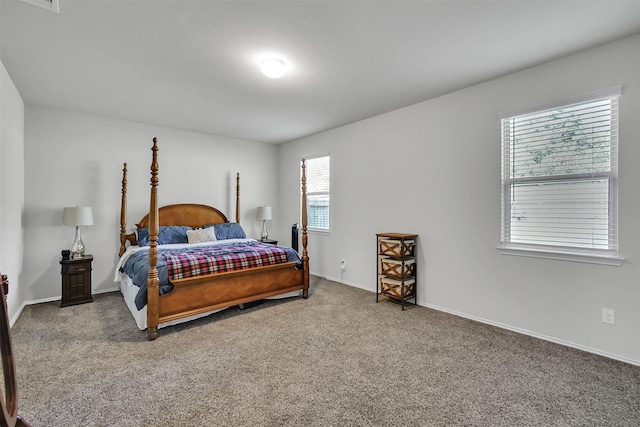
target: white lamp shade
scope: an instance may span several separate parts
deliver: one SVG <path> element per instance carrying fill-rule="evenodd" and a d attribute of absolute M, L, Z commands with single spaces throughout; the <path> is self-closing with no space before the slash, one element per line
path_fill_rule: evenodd
<path fill-rule="evenodd" d="M 256 219 L 259 220 L 272 220 L 272 208 L 267 206 L 262 206 L 257 208 L 256 215 Z"/>
<path fill-rule="evenodd" d="M 80 226 L 93 225 L 93 215 L 91 207 L 65 207 L 63 213 L 63 224 L 69 226 Z"/>

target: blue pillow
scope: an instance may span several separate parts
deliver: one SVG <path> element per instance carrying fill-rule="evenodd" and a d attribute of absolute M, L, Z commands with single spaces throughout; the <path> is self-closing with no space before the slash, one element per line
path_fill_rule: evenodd
<path fill-rule="evenodd" d="M 223 223 L 205 226 L 207 228 L 213 226 L 215 230 L 216 238 L 217 240 L 221 240 L 239 238 L 246 238 L 246 235 L 240 224 L 236 223 L 226 222 L 228 223 Z"/>
<path fill-rule="evenodd" d="M 191 230 L 192 228 L 188 226 L 159 226 L 158 244 L 171 244 L 188 243 L 187 230 Z M 149 235 L 148 228 L 143 228 L 138 230 L 137 231 L 137 241 L 139 246 L 149 246 Z"/>

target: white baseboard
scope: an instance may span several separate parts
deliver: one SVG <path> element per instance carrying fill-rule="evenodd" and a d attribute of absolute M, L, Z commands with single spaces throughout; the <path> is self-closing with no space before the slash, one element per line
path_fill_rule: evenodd
<path fill-rule="evenodd" d="M 119 287 L 116 286 L 116 287 L 105 289 L 103 289 L 92 291 L 92 294 L 96 295 L 97 294 L 109 293 L 111 292 L 120 291 Z"/>
<path fill-rule="evenodd" d="M 590 353 L 602 356 L 627 363 L 633 365 L 640 366 L 640 360 L 631 359 L 626 357 L 610 353 L 597 349 L 575 343 L 535 332 L 505 324 L 470 315 L 430 304 L 425 304 L 419 303 L 419 305 L 439 311 L 443 312 L 493 326 L 503 329 L 551 342 L 565 346 L 578 349 Z"/>
<path fill-rule="evenodd" d="M 448 309 L 431 304 L 424 303 L 418 300 L 417 305 L 425 307 L 475 321 L 536 338 L 573 348 L 623 362 L 633 365 L 640 366 L 640 360 L 631 359 L 626 357 L 596 349 L 542 334 L 505 324 L 493 321 L 453 310 Z M 376 291 L 359 284 L 343 281 L 338 278 L 328 277 L 317 275 L 333 281 L 338 282 L 374 293 Z"/>
<path fill-rule="evenodd" d="M 464 318 L 518 333 L 584 351 L 627 363 L 633 365 L 640 366 L 640 360 L 631 359 L 626 357 L 606 352 L 586 346 L 548 336 L 520 328 L 494 321 L 437 306 L 432 304 L 428 304 L 418 301 L 418 305 Z M 20 307 L 16 314 L 10 321 L 11 328 L 19 317 L 22 311 L 26 305 L 35 304 L 60 300 L 61 297 L 51 297 L 38 300 L 24 302 Z M 337 278 L 326 276 L 311 272 L 310 274 L 319 277 L 374 293 L 375 291 L 360 284 L 342 280 L 341 278 Z M 99 290 L 92 293 L 97 294 L 119 291 L 118 287 Z"/>
<path fill-rule="evenodd" d="M 22 311 L 26 305 L 24 302 L 19 308 L 14 316 L 14 317 L 9 320 L 9 324 L 10 328 L 13 327 L 13 326 L 19 317 Z"/>
<path fill-rule="evenodd" d="M 352 282 L 342 280 L 341 278 L 336 278 L 328 276 L 325 276 L 317 274 L 312 274 L 315 276 L 319 277 L 332 281 L 348 285 L 357 288 L 374 293 L 375 293 L 375 289 L 372 289 L 368 287 L 365 287 L 360 284 Z"/>
<path fill-rule="evenodd" d="M 61 296 L 52 297 L 44 298 L 36 300 L 31 300 L 23 302 L 19 309 L 18 309 L 16 313 L 10 321 L 10 327 L 12 327 L 18 319 L 24 308 L 28 305 L 30 305 L 57 301 L 61 300 Z M 115 288 L 104 289 L 92 291 L 93 295 L 112 292 L 119 291 L 119 287 L 113 287 Z"/>

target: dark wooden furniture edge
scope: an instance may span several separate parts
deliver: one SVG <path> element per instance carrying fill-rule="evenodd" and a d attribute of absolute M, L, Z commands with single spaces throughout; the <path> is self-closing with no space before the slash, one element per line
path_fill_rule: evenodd
<path fill-rule="evenodd" d="M 31 427 L 29 423 L 22 419 L 17 413 L 17 404 L 18 396 L 16 383 L 15 366 L 12 348 L 6 298 L 9 290 L 9 283 L 6 275 L 0 275 L 2 298 L 0 318 L 0 348 L 4 378 L 4 388 L 6 397 L 0 393 L 0 398 L 2 409 L 0 425 L 11 427 Z"/>

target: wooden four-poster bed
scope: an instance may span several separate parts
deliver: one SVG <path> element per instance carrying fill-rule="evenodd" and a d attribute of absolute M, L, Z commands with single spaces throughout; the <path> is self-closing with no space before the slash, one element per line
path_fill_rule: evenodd
<path fill-rule="evenodd" d="M 307 249 L 307 215 L 305 166 L 303 158 L 301 183 L 302 197 L 302 257 L 291 249 L 258 242 L 252 239 L 233 239 L 237 237 L 246 237 L 240 226 L 239 200 L 240 194 L 239 173 L 236 177 L 236 223 L 230 223 L 225 215 L 214 207 L 197 204 L 175 204 L 158 208 L 158 139 L 154 137 L 152 149 L 150 210 L 136 226 L 137 230 L 133 233 L 126 233 L 127 199 L 127 163 L 123 167 L 120 238 L 120 260 L 116 269 L 116 277 L 135 277 L 133 273 L 124 273 L 125 257 L 133 258 L 135 250 L 143 255 L 146 280 L 146 326 L 149 341 L 158 338 L 159 325 L 195 317 L 229 307 L 302 290 L 303 299 L 308 297 L 309 281 L 309 259 Z M 248 264 L 245 259 L 233 265 L 238 269 L 220 268 L 221 264 L 228 264 L 232 261 L 209 258 L 207 262 L 222 269 L 213 271 L 198 267 L 172 264 L 176 257 L 189 256 L 202 257 L 199 251 L 210 251 L 206 256 L 228 256 L 239 249 L 222 250 L 231 244 L 220 240 L 221 231 L 231 229 L 228 242 L 234 242 L 262 255 L 263 260 Z M 186 249 L 169 249 L 162 237 L 163 232 L 171 231 L 187 229 Z M 191 237 L 203 235 L 214 229 L 219 238 L 211 237 L 214 241 L 191 245 Z M 169 284 L 160 286 L 158 269 L 159 259 L 166 263 Z M 148 251 L 143 248 L 141 241 L 147 239 L 148 232 Z M 144 294 L 137 302 L 139 310 L 144 303 Z M 195 269 L 196 273 L 176 276 L 176 271 L 190 273 Z M 144 284 L 138 284 L 138 288 L 145 288 Z M 193 263 L 192 259 L 180 262 Z M 242 235 L 232 235 L 239 230 Z"/>

